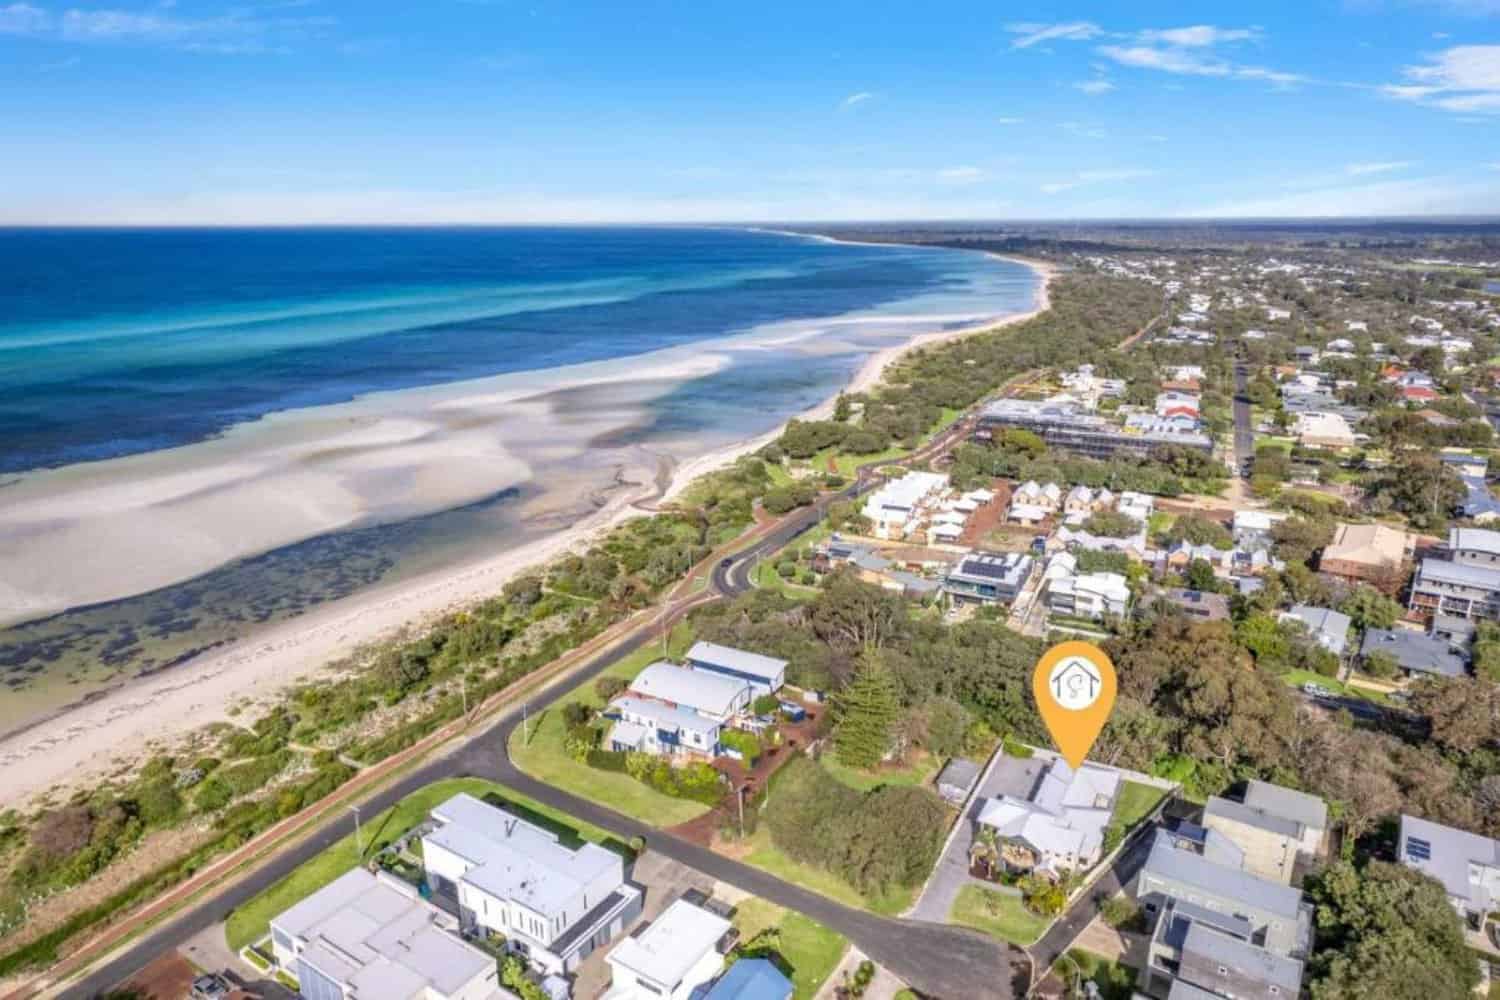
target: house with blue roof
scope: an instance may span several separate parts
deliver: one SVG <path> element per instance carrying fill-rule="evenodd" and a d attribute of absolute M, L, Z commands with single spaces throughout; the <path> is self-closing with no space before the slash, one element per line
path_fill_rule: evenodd
<path fill-rule="evenodd" d="M 745 958 L 735 962 L 725 974 L 702 996 L 702 1000 L 789 1000 L 793 992 L 793 984 L 770 960 L 762 958 Z"/>

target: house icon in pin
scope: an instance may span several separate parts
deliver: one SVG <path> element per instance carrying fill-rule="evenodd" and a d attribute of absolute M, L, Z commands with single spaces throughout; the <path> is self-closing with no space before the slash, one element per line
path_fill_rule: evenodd
<path fill-rule="evenodd" d="M 1064 708 L 1075 710 L 1085 708 L 1092 704 L 1100 694 L 1102 683 L 1099 673 L 1088 660 L 1074 655 L 1065 659 L 1054 668 L 1049 677 L 1049 685 L 1055 701 Z"/>

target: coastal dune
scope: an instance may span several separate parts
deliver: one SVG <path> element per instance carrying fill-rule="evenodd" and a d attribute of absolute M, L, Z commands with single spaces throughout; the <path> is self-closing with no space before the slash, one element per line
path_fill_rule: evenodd
<path fill-rule="evenodd" d="M 231 705 L 268 698 L 363 645 L 490 595 L 516 574 L 570 550 L 580 550 L 619 521 L 639 514 L 641 501 L 674 497 L 693 479 L 763 445 L 781 430 L 717 447 L 687 439 L 677 448 L 606 447 L 603 460 L 626 485 L 608 492 L 601 506 L 579 501 L 590 482 L 582 457 L 599 462 L 599 443 L 649 419 L 649 404 L 685 382 L 724 369 L 740 353 L 793 348 L 814 357 L 839 336 L 827 326 L 800 330 L 774 328 L 629 358 L 360 397 L 346 404 L 275 414 L 198 445 L 24 476 L 6 488 L 0 512 L 0 563 L 33 568 L 0 581 L 0 614 L 15 620 L 91 600 L 138 592 L 295 539 L 355 524 L 407 517 L 481 499 L 515 484 L 550 476 L 573 500 L 560 531 L 460 564 L 372 587 L 162 672 L 125 683 L 40 725 L 0 740 L 0 765 L 6 772 L 0 808 L 21 803 L 41 791 L 85 781 L 209 722 L 226 719 Z M 908 338 L 872 353 L 845 388 L 865 392 L 904 352 L 1025 319 L 1047 307 L 1048 269 L 1031 264 L 1041 277 L 1032 311 Z M 662 460 L 675 470 L 664 493 L 652 484 Z M 834 405 L 831 397 L 798 416 L 825 417 Z M 562 405 L 571 393 L 588 404 Z"/>

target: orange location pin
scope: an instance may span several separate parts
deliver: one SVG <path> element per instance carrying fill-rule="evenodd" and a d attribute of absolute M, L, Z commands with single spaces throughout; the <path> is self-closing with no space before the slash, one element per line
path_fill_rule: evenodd
<path fill-rule="evenodd" d="M 1117 677 L 1111 661 L 1101 649 L 1089 643 L 1069 640 L 1050 648 L 1039 661 L 1033 676 L 1033 692 L 1043 719 L 1055 743 L 1070 766 L 1076 769 L 1083 763 L 1112 711 L 1117 691 Z"/>

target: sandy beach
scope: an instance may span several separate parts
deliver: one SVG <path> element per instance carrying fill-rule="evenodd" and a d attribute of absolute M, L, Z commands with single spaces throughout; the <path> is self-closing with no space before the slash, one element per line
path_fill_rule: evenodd
<path fill-rule="evenodd" d="M 395 410 L 380 399 L 356 401 L 319 416 L 323 426 L 312 432 L 305 421 L 267 419 L 237 433 L 264 438 L 247 450 L 243 438 L 217 447 L 214 442 L 121 460 L 150 470 L 117 480 L 99 462 L 82 472 L 66 469 L 13 484 L 12 524 L 81 533 L 67 543 L 81 555 L 125 537 L 171 538 L 187 524 L 199 547 L 184 546 L 187 563 L 142 550 L 117 551 L 109 564 L 132 568 L 130 579 L 105 582 L 123 592 L 175 578 L 196 560 L 222 559 L 222 538 L 207 530 L 208 508 L 193 505 L 231 490 L 244 491 L 235 509 L 246 525 L 240 542 L 248 552 L 280 540 L 254 530 L 257 509 L 280 503 L 299 533 L 323 530 L 373 515 L 402 516 L 487 494 L 546 462 L 566 462 L 599 435 L 627 423 L 652 391 L 630 397 L 618 410 L 560 433 L 537 398 L 549 391 L 610 381 L 639 386 L 643 369 L 662 374 L 662 385 L 723 363 L 714 353 L 695 349 L 618 366 L 560 372 L 543 385 L 502 378 L 405 394 Z M 659 498 L 655 470 L 644 458 L 625 478 L 594 513 L 534 542 L 469 563 L 375 587 L 265 630 L 254 637 L 111 691 L 0 742 L 1 808 L 18 805 L 41 793 L 119 772 L 148 753 L 210 722 L 227 719 L 230 706 L 270 699 L 286 685 L 304 679 L 359 647 L 493 594 L 512 576 L 569 550 L 582 550 L 611 526 L 680 493 L 687 483 L 775 439 L 781 429 L 680 462 Z M 1019 260 L 1042 276 L 1033 310 L 995 321 L 920 335 L 870 356 L 845 391 L 869 391 L 892 364 L 911 350 L 1024 321 L 1047 307 L 1051 267 Z M 0 613 L 35 610 L 38 595 L 9 580 Z M 55 476 L 93 477 L 80 491 L 69 481 L 71 506 L 57 506 Z M 95 527 L 85 516 L 106 510 L 128 520 Z M 833 398 L 799 415 L 807 420 L 831 413 Z M 516 419 L 516 404 L 532 406 L 524 419 Z M 388 480 L 394 476 L 404 485 L 392 494 Z"/>

